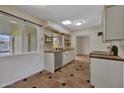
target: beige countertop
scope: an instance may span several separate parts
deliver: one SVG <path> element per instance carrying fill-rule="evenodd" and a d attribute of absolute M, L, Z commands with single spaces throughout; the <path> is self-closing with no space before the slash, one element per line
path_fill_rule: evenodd
<path fill-rule="evenodd" d="M 74 50 L 74 48 L 69 48 L 69 49 L 57 50 L 53 49 L 55 50 L 47 50 L 44 52 L 51 53 L 56 53 L 63 52 L 67 51 Z"/>
<path fill-rule="evenodd" d="M 92 58 L 96 58 L 105 59 L 111 60 L 124 61 L 124 59 L 118 56 L 113 56 L 111 53 L 107 52 L 97 51 L 93 51 L 95 52 L 90 53 L 90 57 Z"/>

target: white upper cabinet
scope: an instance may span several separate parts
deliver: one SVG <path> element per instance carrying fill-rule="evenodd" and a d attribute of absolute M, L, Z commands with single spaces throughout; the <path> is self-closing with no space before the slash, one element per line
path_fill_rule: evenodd
<path fill-rule="evenodd" d="M 104 10 L 102 18 L 102 24 L 103 38 L 105 41 L 119 40 L 123 40 L 124 38 L 124 6 L 122 5 L 117 5 L 115 6 L 109 6 L 104 8 Z"/>

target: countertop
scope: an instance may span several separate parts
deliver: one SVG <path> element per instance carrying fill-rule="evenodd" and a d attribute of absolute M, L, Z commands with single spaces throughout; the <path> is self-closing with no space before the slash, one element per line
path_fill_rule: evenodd
<path fill-rule="evenodd" d="M 90 57 L 93 58 L 106 59 L 111 60 L 124 61 L 124 59 L 118 56 L 113 56 L 111 53 L 107 52 L 99 51 L 95 51 L 91 53 L 90 52 Z"/>
<path fill-rule="evenodd" d="M 63 52 L 67 51 L 74 50 L 74 48 L 67 48 L 69 49 L 57 50 L 53 49 L 55 50 L 47 50 L 44 52 L 51 53 L 56 53 Z"/>

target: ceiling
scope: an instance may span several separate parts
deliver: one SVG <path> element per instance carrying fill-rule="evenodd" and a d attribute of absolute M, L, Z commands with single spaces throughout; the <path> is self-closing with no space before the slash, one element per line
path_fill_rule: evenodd
<path fill-rule="evenodd" d="M 82 29 L 94 26 L 99 25 L 101 21 L 101 11 L 103 7 L 104 6 L 98 5 L 16 5 L 18 6 L 14 6 L 17 8 L 28 13 L 33 16 L 37 18 L 43 19 L 45 20 L 49 20 L 54 22 L 60 25 L 70 31 L 82 30 Z M 86 20 L 86 24 L 84 24 L 80 26 L 70 25 L 66 25 L 66 26 L 62 24 L 62 21 L 65 20 L 72 20 L 70 21 L 79 20 L 77 19 L 82 19 Z"/>

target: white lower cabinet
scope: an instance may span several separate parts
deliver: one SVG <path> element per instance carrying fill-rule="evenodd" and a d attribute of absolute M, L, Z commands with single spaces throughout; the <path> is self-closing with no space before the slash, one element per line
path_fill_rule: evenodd
<path fill-rule="evenodd" d="M 70 51 L 66 51 L 64 52 L 63 53 L 63 60 L 62 64 L 63 66 L 67 64 L 71 61 L 70 58 Z"/>
<path fill-rule="evenodd" d="M 70 59 L 71 61 L 74 60 L 75 56 L 75 51 L 73 50 L 71 51 L 70 52 Z"/>
<path fill-rule="evenodd" d="M 68 63 L 68 52 L 63 52 L 63 59 L 62 64 L 63 66 Z"/>
<path fill-rule="evenodd" d="M 45 69 L 50 72 L 54 73 L 54 64 L 55 66 L 54 61 L 54 53 L 45 53 Z"/>
<path fill-rule="evenodd" d="M 69 50 L 71 51 L 67 51 L 63 52 L 63 60 L 62 64 L 63 66 L 67 64 L 73 60 L 74 60 L 75 56 L 75 51 L 73 50 Z"/>
<path fill-rule="evenodd" d="M 75 51 L 74 50 L 70 50 L 68 51 L 62 52 L 62 58 L 57 57 L 58 59 L 56 62 L 55 53 L 47 53 L 46 51 L 45 56 L 45 68 L 46 70 L 52 72 L 53 74 L 56 69 L 57 62 L 61 63 L 60 60 L 61 62 L 62 60 L 62 64 L 57 64 L 60 65 L 61 65 L 61 67 L 67 64 L 73 60 L 74 60 L 75 56 Z"/>
<path fill-rule="evenodd" d="M 90 77 L 91 85 L 95 86 L 97 88 L 122 88 L 123 86 L 123 61 L 110 60 L 104 59 L 95 58 L 91 58 L 90 61 Z"/>

